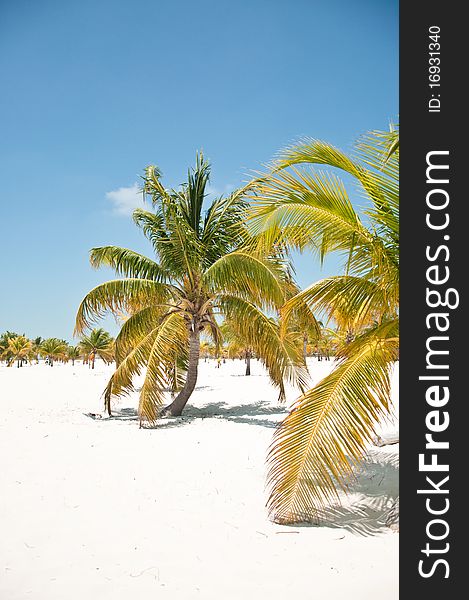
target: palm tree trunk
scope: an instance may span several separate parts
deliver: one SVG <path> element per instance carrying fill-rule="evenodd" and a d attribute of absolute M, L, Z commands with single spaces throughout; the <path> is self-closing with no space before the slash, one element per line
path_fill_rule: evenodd
<path fill-rule="evenodd" d="M 189 356 L 187 376 L 184 386 L 174 401 L 163 410 L 162 414 L 166 416 L 180 416 L 196 385 L 198 373 L 198 366 L 200 351 L 200 333 L 197 324 L 194 324 L 189 336 Z"/>
<path fill-rule="evenodd" d="M 246 355 L 246 370 L 245 374 L 246 376 L 250 376 L 251 374 L 251 351 L 249 350 L 247 350 Z"/>

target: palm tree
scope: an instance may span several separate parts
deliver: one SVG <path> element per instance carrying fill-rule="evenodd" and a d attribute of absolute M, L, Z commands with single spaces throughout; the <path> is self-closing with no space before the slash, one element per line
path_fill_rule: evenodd
<path fill-rule="evenodd" d="M 43 339 L 41 336 L 39 336 L 33 339 L 32 340 L 32 357 L 35 361 L 36 359 L 36 364 L 39 364 L 39 361 L 40 347 L 42 343 Z"/>
<path fill-rule="evenodd" d="M 39 352 L 43 357 L 47 358 L 51 368 L 56 360 L 62 360 L 65 358 L 68 344 L 63 340 L 56 338 L 50 338 L 43 340 L 39 348 Z"/>
<path fill-rule="evenodd" d="M 83 336 L 79 344 L 79 350 L 90 362 L 91 368 L 95 369 L 95 359 L 97 355 L 108 364 L 114 360 L 114 340 L 109 333 L 102 328 L 95 328 L 87 335 Z"/>
<path fill-rule="evenodd" d="M 7 366 L 12 366 L 16 359 L 17 362 L 17 367 L 22 367 L 24 362 L 29 358 L 32 350 L 32 342 L 23 335 L 8 338 L 8 345 L 4 353 L 7 358 Z"/>
<path fill-rule="evenodd" d="M 338 498 L 338 487 L 345 490 L 354 468 L 362 458 L 367 444 L 372 441 L 375 425 L 380 417 L 388 412 L 390 391 L 390 367 L 398 357 L 399 331 L 398 327 L 399 275 L 398 163 L 399 151 L 396 133 L 373 132 L 359 139 L 354 156 L 350 157 L 326 143 L 309 139 L 283 152 L 270 174 L 257 180 L 256 203 L 253 208 L 252 229 L 268 245 L 280 240 L 291 248 L 303 250 L 308 247 L 321 259 L 329 252 L 338 251 L 345 256 L 344 274 L 318 281 L 288 301 L 282 310 L 283 317 L 287 322 L 292 311 L 304 304 L 334 320 L 345 338 L 338 349 L 335 369 L 313 388 L 304 393 L 276 432 L 268 458 L 270 495 L 267 505 L 274 520 L 286 523 L 305 520 L 317 515 L 330 501 Z M 365 223 L 356 212 L 341 181 L 335 174 L 316 171 L 313 167 L 295 167 L 301 163 L 337 168 L 354 177 L 369 204 L 365 211 Z"/>
<path fill-rule="evenodd" d="M 66 355 L 68 360 L 72 360 L 72 366 L 74 366 L 75 360 L 79 359 L 82 355 L 82 352 L 79 346 L 68 346 L 66 351 Z"/>
<path fill-rule="evenodd" d="M 196 385 L 200 350 L 200 338 L 203 331 L 217 346 L 220 338 L 217 314 L 245 323 L 245 335 L 250 338 L 259 337 L 263 359 L 282 396 L 285 377 L 304 383 L 306 374 L 303 360 L 290 340 L 271 327 L 263 310 L 277 310 L 284 302 L 283 272 L 278 263 L 265 258 L 260 254 L 242 248 L 247 236 L 244 220 L 248 206 L 242 190 L 215 200 L 202 212 L 210 171 L 209 163 L 199 154 L 194 169 L 189 171 L 187 181 L 179 190 L 167 189 L 161 184 L 161 172 L 154 166 L 147 167 L 144 178 L 144 196 L 151 199 L 154 212 L 138 209 L 133 212 L 134 221 L 152 244 L 157 260 L 152 260 L 131 250 L 114 246 L 94 248 L 91 252 L 91 262 L 94 267 L 109 266 L 125 279 L 117 279 L 100 285 L 89 292 L 80 305 L 76 320 L 76 331 L 81 332 L 108 310 L 130 313 L 130 318 L 124 323 L 116 340 L 116 369 L 105 391 L 105 405 L 110 414 L 110 396 L 119 396 L 132 390 L 132 377 L 147 367 L 145 380 L 140 393 L 139 408 L 140 424 L 144 419 L 152 423 L 163 414 L 176 416 L 181 414 Z M 180 391 L 170 405 L 162 409 L 167 385 Z"/>
<path fill-rule="evenodd" d="M 10 357 L 9 343 L 10 339 L 18 337 L 21 334 L 9 331 L 5 331 L 0 337 L 0 360 L 6 361 L 8 364 Z"/>
<path fill-rule="evenodd" d="M 250 345 L 251 340 L 244 339 L 244 327 L 242 323 L 227 320 L 222 324 L 221 328 L 223 339 L 227 344 L 226 350 L 228 358 L 243 358 L 246 364 L 245 375 L 250 377 L 251 373 L 251 360 L 254 355 L 254 348 Z M 272 320 L 272 327 L 276 326 Z"/>
<path fill-rule="evenodd" d="M 200 353 L 206 363 L 208 357 L 213 358 L 217 353 L 217 349 L 215 345 L 209 341 L 205 340 L 200 343 Z"/>

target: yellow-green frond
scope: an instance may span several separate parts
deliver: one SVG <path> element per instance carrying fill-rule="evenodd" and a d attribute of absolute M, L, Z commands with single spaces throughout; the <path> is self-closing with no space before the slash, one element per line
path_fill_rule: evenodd
<path fill-rule="evenodd" d="M 98 268 L 102 266 L 108 266 L 115 270 L 116 274 L 128 278 L 139 278 L 157 281 L 165 281 L 167 274 L 156 262 L 140 254 L 129 249 L 115 246 L 94 247 L 90 252 L 90 262 L 94 268 Z"/>
<path fill-rule="evenodd" d="M 288 382 L 304 390 L 309 378 L 301 349 L 295 342 L 295 336 L 288 332 L 282 332 L 277 322 L 267 316 L 251 303 L 240 298 L 226 295 L 220 298 L 220 305 L 227 319 L 231 332 L 231 336 L 252 349 L 265 366 L 274 385 L 278 387 L 280 392 L 280 399 L 283 400 L 285 395 L 284 383 Z"/>
<path fill-rule="evenodd" d="M 177 313 L 173 313 L 164 320 L 158 328 L 147 361 L 147 369 L 144 383 L 140 395 L 138 412 L 141 422 L 145 421 L 153 425 L 157 419 L 165 398 L 165 388 L 170 382 L 172 375 L 167 369 L 170 364 L 177 366 L 178 358 L 187 354 L 188 331 L 183 317 Z"/>
<path fill-rule="evenodd" d="M 107 311 L 113 312 L 126 311 L 136 305 L 146 306 L 160 304 L 168 298 L 168 287 L 164 284 L 145 279 L 129 278 L 109 281 L 99 285 L 90 291 L 81 302 L 76 316 L 75 333 L 80 333 L 105 315 Z"/>
<path fill-rule="evenodd" d="M 235 251 L 220 258 L 208 268 L 203 277 L 203 282 L 212 294 L 223 293 L 240 295 L 261 306 L 272 308 L 279 307 L 283 304 L 285 296 L 281 270 L 277 265 L 258 255 L 240 251 Z"/>
<path fill-rule="evenodd" d="M 354 343 L 353 350 L 344 355 L 336 368 L 316 386 L 302 395 L 275 434 L 268 458 L 269 467 L 268 482 L 270 490 L 268 508 L 271 515 L 278 522 L 288 523 L 312 520 L 328 504 L 338 500 L 338 489 L 346 490 L 348 482 L 367 445 L 374 435 L 374 428 L 379 418 L 387 412 L 390 393 L 390 366 L 397 357 L 397 320 L 376 328 Z"/>
<path fill-rule="evenodd" d="M 369 324 L 383 315 L 396 313 L 398 299 L 391 297 L 387 290 L 377 283 L 362 278 L 346 275 L 331 277 L 318 281 L 287 301 L 282 309 L 282 317 L 287 323 L 297 311 L 304 312 L 306 306 L 313 310 L 323 313 L 329 318 L 333 318 L 342 329 L 350 328 L 355 330 Z M 390 290 L 392 294 L 394 288 Z"/>

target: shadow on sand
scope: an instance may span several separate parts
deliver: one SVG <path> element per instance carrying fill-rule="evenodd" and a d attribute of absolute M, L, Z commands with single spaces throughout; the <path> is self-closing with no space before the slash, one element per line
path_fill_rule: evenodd
<path fill-rule="evenodd" d="M 394 453 L 385 454 L 377 450 L 370 450 L 364 460 L 355 478 L 349 485 L 349 497 L 346 501 L 347 506 L 339 506 L 329 507 L 319 514 L 317 520 L 297 524 L 295 527 L 327 527 L 344 529 L 357 535 L 366 536 L 389 532 L 389 527 L 395 525 L 398 520 L 399 486 L 399 455 Z"/>
<path fill-rule="evenodd" d="M 288 412 L 284 406 L 271 406 L 268 402 L 261 402 L 231 406 L 223 402 L 210 403 L 202 407 L 197 407 L 187 404 L 183 415 L 179 417 L 169 417 L 159 420 L 155 426 L 144 426 L 145 429 L 164 429 L 183 426 L 197 419 L 214 418 L 227 420 L 231 422 L 260 426 L 270 428 L 276 428 L 281 420 Z M 119 409 L 114 409 L 111 417 L 105 417 L 92 413 L 84 414 L 90 418 L 104 421 L 139 421 L 138 413 L 135 408 L 126 407 Z"/>

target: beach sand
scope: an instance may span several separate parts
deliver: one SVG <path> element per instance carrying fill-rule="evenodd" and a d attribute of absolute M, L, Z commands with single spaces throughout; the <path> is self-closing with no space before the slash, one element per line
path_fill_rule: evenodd
<path fill-rule="evenodd" d="M 112 368 L 97 361 L 95 371 L 80 364 L 0 368 L 0 600 L 74 600 L 219 599 L 294 598 L 324 600 L 398 599 L 398 535 L 384 525 L 386 510 L 398 493 L 398 445 L 371 449 L 350 495 L 322 526 L 285 527 L 269 522 L 265 508 L 265 456 L 276 425 L 285 415 L 288 405 L 281 405 L 261 366 L 253 360 L 252 377 L 244 377 L 243 361 L 228 361 L 217 370 L 215 361 L 201 362 L 198 386 L 182 419 L 166 419 L 158 429 L 139 429 L 135 414 L 136 393 L 115 405 L 119 418 L 94 420 L 85 413 L 102 413 L 101 394 Z M 310 360 L 313 381 L 317 381 L 332 367 L 333 362 Z M 397 404 L 397 365 L 393 375 L 393 398 Z M 393 430 L 396 424 L 387 423 L 382 430 Z M 293 401 L 297 394 L 290 389 L 288 401 Z"/>

